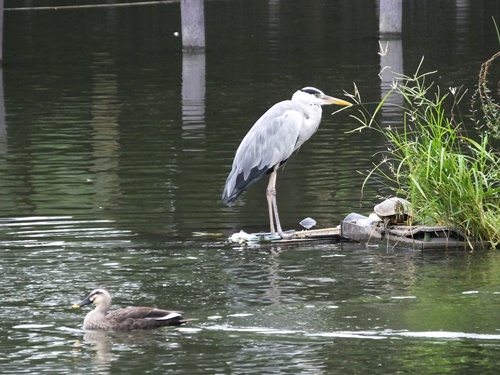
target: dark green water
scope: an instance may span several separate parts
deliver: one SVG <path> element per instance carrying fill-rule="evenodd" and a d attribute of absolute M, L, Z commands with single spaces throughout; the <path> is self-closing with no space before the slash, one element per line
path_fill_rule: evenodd
<path fill-rule="evenodd" d="M 175 32 L 180 31 L 179 4 L 104 9 L 5 11 L 2 120 L 0 131 L 0 259 L 2 307 L 0 311 L 0 373 L 39 373 L 308 374 L 357 373 L 496 373 L 499 365 L 500 329 L 497 318 L 500 294 L 500 255 L 493 251 L 424 253 L 337 243 L 278 246 L 247 249 L 226 244 L 227 236 L 242 229 L 249 232 L 267 230 L 265 180 L 255 185 L 231 208 L 221 205 L 220 197 L 236 148 L 249 127 L 272 103 L 289 98 L 296 89 L 311 85 L 340 98 L 356 84 L 366 104 L 378 101 L 381 95 L 379 47 L 375 4 L 355 1 L 211 1 L 206 3 L 207 53 L 201 56 L 185 56 Z M 312 215 L 321 227 L 335 226 L 349 212 L 369 213 L 385 187 L 371 181 L 362 195 L 363 174 L 387 146 L 375 133 L 347 133 L 359 125 L 350 116 L 356 108 L 331 116 L 326 108 L 319 132 L 293 157 L 278 178 L 279 206 L 285 228 L 298 228 L 298 221 Z M 425 54 L 424 70 L 439 70 L 434 79 L 444 87 L 465 85 L 471 95 L 481 63 L 499 50 L 490 16 L 500 17 L 500 8 L 496 2 L 407 1 L 400 60 L 406 73 L 411 74 Z M 183 327 L 149 332 L 95 334 L 80 330 L 86 311 L 71 310 L 71 305 L 99 285 L 113 292 L 115 307 L 146 305 L 185 310 L 185 316 L 199 319 Z M 383 118 L 389 125 L 402 120 L 397 112 L 386 111 Z M 35 4 L 27 1 L 5 1 L 6 7 Z"/>

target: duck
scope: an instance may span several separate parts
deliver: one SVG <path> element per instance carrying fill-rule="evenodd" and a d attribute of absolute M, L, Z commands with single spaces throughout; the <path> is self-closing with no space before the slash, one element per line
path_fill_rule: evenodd
<path fill-rule="evenodd" d="M 108 312 L 111 305 L 112 298 L 110 293 L 106 289 L 99 288 L 93 290 L 86 298 L 72 306 L 74 308 L 80 308 L 84 306 L 94 304 L 96 308 L 88 313 L 84 319 L 83 327 L 85 330 L 126 331 L 152 329 L 167 326 L 178 326 L 195 319 L 183 319 L 181 311 L 175 311 L 159 309 L 151 307 L 130 307 Z"/>

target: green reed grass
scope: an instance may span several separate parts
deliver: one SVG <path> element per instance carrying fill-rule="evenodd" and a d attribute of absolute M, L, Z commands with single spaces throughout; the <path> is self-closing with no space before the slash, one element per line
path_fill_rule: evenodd
<path fill-rule="evenodd" d="M 357 87 L 351 98 L 362 107 L 357 115 L 353 116 L 361 125 L 357 130 L 373 129 L 383 134 L 391 147 L 382 155 L 382 160 L 368 172 L 365 183 L 372 178 L 382 178 L 390 189 L 397 195 L 408 199 L 412 205 L 413 222 L 427 225 L 444 225 L 457 229 L 467 236 L 476 240 L 489 242 L 495 248 L 500 242 L 500 158 L 491 150 L 488 132 L 482 132 L 471 138 L 464 132 L 464 125 L 458 112 L 458 105 L 463 96 L 458 90 L 450 89 L 445 93 L 430 80 L 433 73 L 419 73 L 421 65 L 413 76 L 398 76 L 391 90 L 371 113 L 363 105 Z M 390 95 L 400 95 L 403 100 L 403 125 L 399 128 L 382 128 L 377 121 L 378 114 Z"/>

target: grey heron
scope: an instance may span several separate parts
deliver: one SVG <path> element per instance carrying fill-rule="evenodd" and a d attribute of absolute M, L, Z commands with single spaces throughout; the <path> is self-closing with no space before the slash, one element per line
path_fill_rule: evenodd
<path fill-rule="evenodd" d="M 231 206 L 241 193 L 256 182 L 266 174 L 270 174 L 266 193 L 271 234 L 277 233 L 282 238 L 288 237 L 283 233 L 279 218 L 276 197 L 276 188 L 277 170 L 284 165 L 293 153 L 317 131 L 321 120 L 322 112 L 321 106 L 333 104 L 344 106 L 352 106 L 349 102 L 326 95 L 321 91 L 312 87 L 305 87 L 295 92 L 290 100 L 281 101 L 273 106 L 259 118 L 240 143 L 235 155 L 231 171 L 226 181 L 222 196 L 222 202 Z"/>

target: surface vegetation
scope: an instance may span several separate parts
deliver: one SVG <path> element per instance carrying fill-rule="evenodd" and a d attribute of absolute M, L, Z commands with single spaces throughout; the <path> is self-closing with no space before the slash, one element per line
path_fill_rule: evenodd
<path fill-rule="evenodd" d="M 494 61 L 500 56 L 499 52 L 482 65 L 478 85 L 472 99 L 473 115 L 466 118 L 467 125 L 461 112 L 466 91 L 454 87 L 444 90 L 432 81 L 434 72 L 421 73 L 422 62 L 413 76 L 397 75 L 390 91 L 371 113 L 363 104 L 357 88 L 351 97 L 361 108 L 355 118 L 361 125 L 357 130 L 371 129 L 382 133 L 388 141 L 389 147 L 367 175 L 365 183 L 372 178 L 381 178 L 396 195 L 411 201 L 413 222 L 426 225 L 445 225 L 458 230 L 470 239 L 489 242 L 495 248 L 500 244 L 500 159 L 492 144 L 500 137 L 500 107 L 493 98 L 488 81 L 489 73 Z M 377 122 L 382 108 L 390 95 L 399 95 L 402 99 L 403 124 L 399 127 L 383 127 Z"/>

